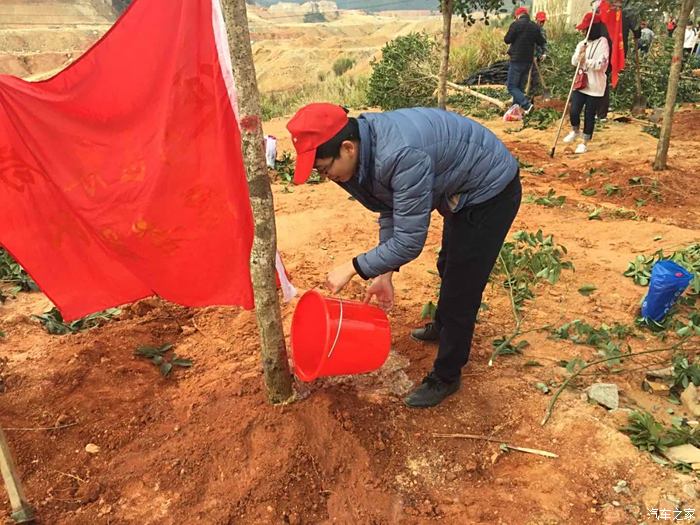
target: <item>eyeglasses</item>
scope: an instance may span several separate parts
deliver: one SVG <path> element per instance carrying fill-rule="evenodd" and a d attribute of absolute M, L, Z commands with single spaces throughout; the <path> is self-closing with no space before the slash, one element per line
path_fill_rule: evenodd
<path fill-rule="evenodd" d="M 336 159 L 337 158 L 333 157 L 331 162 L 327 165 L 323 167 L 319 168 L 320 167 L 315 167 L 316 170 L 319 175 L 325 177 L 327 176 L 329 171 L 332 167 Z"/>

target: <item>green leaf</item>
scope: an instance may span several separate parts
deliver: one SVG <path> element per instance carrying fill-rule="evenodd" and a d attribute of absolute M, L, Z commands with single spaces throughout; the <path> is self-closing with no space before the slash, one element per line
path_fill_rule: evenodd
<path fill-rule="evenodd" d="M 581 190 L 581 192 L 584 196 L 592 196 L 596 195 L 597 191 L 595 189 L 591 188 L 588 188 Z"/>
<path fill-rule="evenodd" d="M 431 301 L 423 305 L 421 312 L 421 318 L 424 319 L 431 319 L 431 320 L 435 318 L 436 310 L 436 305 Z"/>
<path fill-rule="evenodd" d="M 550 390 L 548 386 L 544 383 L 543 382 L 539 382 L 534 386 L 543 393 L 546 394 L 550 392 Z"/>
<path fill-rule="evenodd" d="M 181 358 L 177 357 L 174 357 L 171 362 L 173 365 L 183 367 L 189 367 L 193 366 L 193 361 L 190 359 Z"/>
<path fill-rule="evenodd" d="M 595 210 L 588 215 L 588 220 L 602 220 L 601 216 L 600 215 L 600 210 L 596 208 Z"/>
<path fill-rule="evenodd" d="M 591 284 L 586 284 L 582 286 L 578 289 L 579 293 L 584 296 L 588 296 L 596 290 L 597 288 L 595 285 Z"/>
<path fill-rule="evenodd" d="M 163 376 L 166 377 L 169 375 L 172 370 L 173 366 L 170 362 L 163 362 L 160 366 L 160 371 Z"/>

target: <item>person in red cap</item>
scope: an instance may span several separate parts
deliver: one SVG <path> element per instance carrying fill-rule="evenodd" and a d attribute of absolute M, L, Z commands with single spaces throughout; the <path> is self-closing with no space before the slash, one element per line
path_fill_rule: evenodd
<path fill-rule="evenodd" d="M 535 59 L 539 65 L 547 56 L 547 34 L 544 26 L 547 20 L 546 12 L 540 11 L 535 14 L 535 20 L 540 29 L 545 40 L 545 45 L 535 45 Z M 531 93 L 536 93 L 540 84 L 540 69 L 536 66 L 531 72 Z"/>
<path fill-rule="evenodd" d="M 570 119 L 572 130 L 563 140 L 564 144 L 580 140 L 575 150 L 578 155 L 587 152 L 589 142 L 592 138 L 598 106 L 605 94 L 607 83 L 607 72 L 611 47 L 605 27 L 599 15 L 588 12 L 576 28 L 588 37 L 579 42 L 572 57 L 572 64 L 578 68 L 579 74 L 586 76 L 582 86 L 575 87 L 571 97 Z M 585 116 L 583 134 L 580 129 L 581 112 L 585 109 Z"/>
<path fill-rule="evenodd" d="M 510 45 L 508 52 L 510 59 L 507 81 L 507 88 L 513 99 L 513 104 L 518 105 L 527 115 L 533 108 L 533 103 L 525 94 L 525 90 L 529 73 L 532 66 L 535 54 L 535 46 L 545 46 L 546 42 L 539 25 L 531 21 L 528 11 L 525 7 L 519 7 L 515 12 L 515 20 L 510 26 L 504 38 L 504 42 Z"/>
<path fill-rule="evenodd" d="M 355 275 L 372 280 L 364 300 L 376 299 L 380 307 L 388 311 L 394 304 L 392 273 L 421 254 L 426 240 L 432 210 L 436 209 L 444 216 L 441 248 L 437 263 L 438 272 L 442 280 L 434 322 L 412 332 L 413 339 L 440 343 L 434 365 L 421 384 L 404 401 L 410 407 L 433 407 L 459 389 L 462 368 L 468 360 L 477 312 L 481 304 L 481 297 L 506 235 L 518 211 L 522 193 L 517 160 L 491 131 L 475 121 L 448 111 L 431 108 L 413 108 L 381 113 L 365 113 L 350 119 L 343 108 L 334 104 L 316 103 L 301 108 L 287 124 L 297 153 L 294 183 L 304 183 L 313 169 L 340 186 L 368 209 L 379 214 L 379 245 L 328 272 L 326 285 L 334 293 L 338 293 Z"/>

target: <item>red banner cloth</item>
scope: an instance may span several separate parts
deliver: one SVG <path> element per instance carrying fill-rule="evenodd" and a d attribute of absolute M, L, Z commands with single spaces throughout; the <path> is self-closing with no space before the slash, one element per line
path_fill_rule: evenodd
<path fill-rule="evenodd" d="M 217 0 L 136 0 L 113 28 L 82 57 L 52 79 L 32 84 L 11 76 L 0 76 L 0 243 L 17 259 L 68 320 L 154 294 L 189 307 L 218 304 L 253 307 L 249 267 L 253 223 L 240 146 L 240 134 L 229 93 L 233 88 L 221 65 L 221 18 Z"/>
<path fill-rule="evenodd" d="M 603 22 L 606 26 L 612 42 L 612 47 L 610 51 L 611 77 L 612 87 L 616 87 L 619 80 L 619 74 L 625 67 L 625 57 L 623 31 L 622 16 L 622 9 L 613 8 L 607 0 L 602 0 L 599 7 L 599 11 Z"/>

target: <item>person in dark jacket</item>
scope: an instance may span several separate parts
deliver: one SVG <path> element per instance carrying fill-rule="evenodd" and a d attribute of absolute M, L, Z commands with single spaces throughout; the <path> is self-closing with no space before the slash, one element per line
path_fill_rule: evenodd
<path fill-rule="evenodd" d="M 330 271 L 326 285 L 336 294 L 356 275 L 373 280 L 366 292 L 366 302 L 375 297 L 380 307 L 388 311 L 395 301 L 391 275 L 420 254 L 426 241 L 432 210 L 437 209 L 443 217 L 442 244 L 437 264 L 442 283 L 434 322 L 412 332 L 414 339 L 438 342 L 439 346 L 433 368 L 404 402 L 411 407 L 433 407 L 459 389 L 462 368 L 468 360 L 476 318 L 483 291 L 507 233 L 518 211 L 522 193 L 517 160 L 491 131 L 475 121 L 447 111 L 429 108 L 412 108 L 383 113 L 366 113 L 350 119 L 342 107 L 324 102 L 302 107 L 287 124 L 297 153 L 294 183 L 303 183 L 314 169 L 340 186 L 368 209 L 379 214 L 379 245 Z"/>
<path fill-rule="evenodd" d="M 510 45 L 508 52 L 510 59 L 507 86 L 509 92 L 513 98 L 513 103 L 519 105 L 528 114 L 533 108 L 532 100 L 528 99 L 524 91 L 526 86 L 528 75 L 532 66 L 535 52 L 535 46 L 546 46 L 546 41 L 538 24 L 532 22 L 526 8 L 520 7 L 515 12 L 515 20 L 510 26 L 504 38 L 505 43 Z"/>

